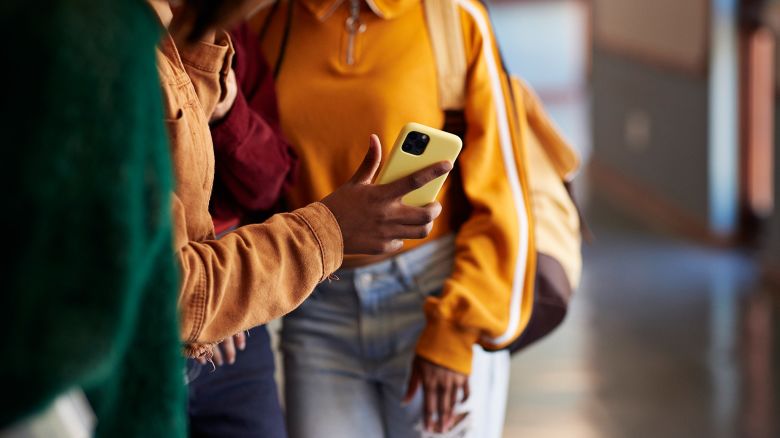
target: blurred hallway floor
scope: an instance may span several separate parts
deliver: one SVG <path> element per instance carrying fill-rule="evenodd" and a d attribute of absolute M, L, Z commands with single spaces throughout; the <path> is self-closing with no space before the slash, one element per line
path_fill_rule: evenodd
<path fill-rule="evenodd" d="M 526 438 L 657 437 L 777 437 L 771 424 L 780 413 L 771 400 L 778 391 L 777 370 L 780 300 L 759 283 L 757 270 L 749 256 L 733 251 L 704 248 L 643 229 L 597 198 L 586 209 L 598 241 L 585 250 L 584 278 L 564 325 L 548 339 L 514 358 L 505 436 Z"/>

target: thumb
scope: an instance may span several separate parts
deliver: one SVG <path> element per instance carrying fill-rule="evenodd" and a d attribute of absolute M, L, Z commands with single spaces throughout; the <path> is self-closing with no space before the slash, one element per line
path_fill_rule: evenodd
<path fill-rule="evenodd" d="M 380 166 L 382 153 L 381 144 L 379 138 L 373 133 L 370 138 L 370 142 L 368 150 L 360 166 L 353 176 L 350 181 L 357 184 L 370 184 Z"/>
<path fill-rule="evenodd" d="M 415 363 L 413 365 L 408 387 L 405 395 L 403 401 L 404 404 L 410 403 L 412 400 L 420 385 L 420 381 L 418 369 Z"/>

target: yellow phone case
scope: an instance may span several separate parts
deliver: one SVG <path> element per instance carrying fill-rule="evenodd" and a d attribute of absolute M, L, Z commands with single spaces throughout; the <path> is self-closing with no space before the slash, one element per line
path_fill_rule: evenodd
<path fill-rule="evenodd" d="M 448 161 L 454 163 L 462 148 L 462 140 L 455 135 L 417 123 L 408 123 L 401 130 L 377 180 L 380 185 L 392 182 L 440 161 Z M 405 195 L 402 200 L 404 204 L 412 206 L 423 206 L 435 201 L 442 186 L 446 179 L 448 174 L 444 174 L 424 186 Z M 415 155 L 404 151 L 402 147 L 407 136 L 410 132 L 419 132 L 428 136 L 429 140 L 426 148 L 421 155 Z"/>

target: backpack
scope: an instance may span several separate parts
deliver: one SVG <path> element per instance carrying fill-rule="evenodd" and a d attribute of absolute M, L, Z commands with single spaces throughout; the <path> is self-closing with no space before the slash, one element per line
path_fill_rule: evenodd
<path fill-rule="evenodd" d="M 579 157 L 562 136 L 543 108 L 541 102 L 528 85 L 519 78 L 509 75 L 504 67 L 502 72 L 511 95 L 506 104 L 515 132 L 513 139 L 519 174 L 524 175 L 529 187 L 535 255 L 535 277 L 530 318 L 524 318 L 520 336 L 506 348 L 513 352 L 519 351 L 553 331 L 564 320 L 572 293 L 580 281 L 582 259 L 581 255 L 582 223 L 580 212 L 572 196 L 570 184 L 580 165 Z M 437 70 L 440 107 L 446 113 L 444 130 L 463 136 L 466 127 L 463 111 L 464 107 L 467 65 L 460 13 L 454 0 L 422 0 Z"/>

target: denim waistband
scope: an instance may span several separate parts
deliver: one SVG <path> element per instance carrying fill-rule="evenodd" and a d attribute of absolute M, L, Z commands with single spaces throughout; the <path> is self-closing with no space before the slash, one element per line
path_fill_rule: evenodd
<path fill-rule="evenodd" d="M 364 266 L 337 270 L 336 275 L 340 280 L 351 281 L 363 279 L 368 283 L 376 276 L 391 273 L 398 275 L 403 282 L 410 287 L 416 284 L 416 279 L 432 267 L 445 263 L 450 265 L 454 257 L 454 235 L 450 234 L 433 240 L 413 249 L 379 262 Z"/>

